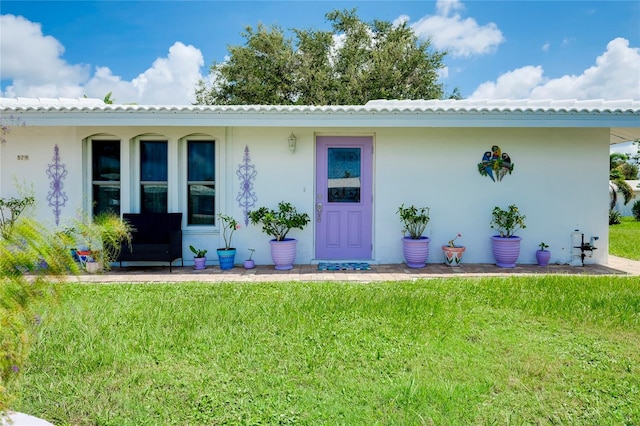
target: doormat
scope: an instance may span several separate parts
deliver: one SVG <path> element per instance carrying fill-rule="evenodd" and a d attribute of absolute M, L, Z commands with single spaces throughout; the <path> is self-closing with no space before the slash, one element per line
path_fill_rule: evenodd
<path fill-rule="evenodd" d="M 370 265 L 365 262 L 356 262 L 340 263 L 322 262 L 318 264 L 318 270 L 323 271 L 351 270 L 370 270 Z"/>

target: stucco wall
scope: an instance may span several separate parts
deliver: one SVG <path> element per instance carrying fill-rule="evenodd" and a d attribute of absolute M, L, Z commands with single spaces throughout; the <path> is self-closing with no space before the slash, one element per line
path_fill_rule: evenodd
<path fill-rule="evenodd" d="M 373 258 L 382 263 L 402 263 L 401 226 L 396 211 L 402 203 L 431 207 L 431 218 L 426 233 L 432 240 L 429 262 L 442 262 L 440 246 L 459 232 L 463 237 L 455 241 L 467 247 L 464 263 L 493 262 L 489 237 L 494 233 L 489 226 L 492 207 L 516 204 L 527 217 L 527 229 L 517 232 L 523 239 L 519 263 L 535 263 L 535 251 L 542 240 L 551 246 L 552 262 L 568 263 L 571 259 L 571 231 L 581 229 L 587 238 L 594 235 L 600 238 L 592 262 L 606 262 L 608 239 L 608 129 L 489 129 L 485 128 L 447 129 L 381 129 L 241 128 L 87 128 L 25 127 L 13 129 L 0 154 L 0 197 L 18 195 L 13 180 L 33 185 L 38 201 L 37 214 L 40 219 L 53 221 L 53 215 L 46 201 L 50 182 L 46 174 L 56 144 L 68 173 L 64 181 L 64 190 L 69 198 L 62 210 L 64 215 L 72 216 L 88 204 L 85 196 L 91 187 L 83 156 L 83 139 L 94 134 L 107 133 L 122 140 L 122 212 L 135 211 L 135 160 L 128 148 L 130 139 L 145 133 L 159 134 L 169 139 L 169 211 L 181 211 L 186 205 L 180 138 L 192 133 L 207 134 L 217 139 L 217 209 L 240 219 L 244 217 L 236 199 L 242 184 L 236 173 L 243 160 L 245 145 L 249 148 L 250 159 L 257 172 L 253 190 L 257 198 L 256 206 L 275 207 L 279 200 L 288 201 L 314 218 L 315 135 L 371 135 L 374 139 L 374 165 Z M 267 236 L 256 225 L 245 226 L 242 220 L 242 228 L 234 234 L 233 245 L 238 249 L 237 262 L 248 256 L 247 248 L 255 248 L 256 263 L 271 263 Z M 515 167 L 513 174 L 496 183 L 478 173 L 477 165 L 493 144 L 510 155 Z M 211 251 L 223 244 L 215 227 L 184 227 L 185 260 L 190 263 L 189 243 Z M 314 258 L 314 220 L 304 231 L 294 230 L 289 235 L 299 240 L 297 263 L 308 263 Z M 295 153 L 288 152 L 287 137 L 293 131 L 298 139 Z M 29 161 L 17 161 L 17 155 L 29 155 Z"/>

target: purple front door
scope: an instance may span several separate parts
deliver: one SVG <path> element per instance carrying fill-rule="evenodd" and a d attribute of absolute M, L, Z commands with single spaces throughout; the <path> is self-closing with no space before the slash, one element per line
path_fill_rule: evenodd
<path fill-rule="evenodd" d="M 315 211 L 316 231 L 316 258 L 328 260 L 372 259 L 372 178 L 373 142 L 372 137 L 340 137 L 318 136 L 316 140 L 316 207 Z"/>

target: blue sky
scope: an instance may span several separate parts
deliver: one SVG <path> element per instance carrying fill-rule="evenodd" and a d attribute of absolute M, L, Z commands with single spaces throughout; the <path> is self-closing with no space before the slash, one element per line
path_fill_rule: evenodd
<path fill-rule="evenodd" d="M 224 61 L 228 45 L 243 44 L 241 33 L 247 26 L 277 25 L 286 30 L 293 28 L 330 29 L 324 15 L 331 10 L 356 8 L 359 17 L 367 22 L 377 19 L 392 21 L 406 20 L 420 37 L 431 37 L 434 47 L 449 51 L 441 78 L 448 92 L 457 86 L 464 97 L 489 99 L 551 98 L 594 99 L 640 99 L 640 1 L 365 1 L 110 1 L 4 1 L 0 2 L 0 59 L 1 95 L 7 97 L 102 97 L 111 91 L 116 103 L 167 104 L 186 104 L 192 102 L 195 83 L 200 78 L 207 78 L 209 65 Z"/>

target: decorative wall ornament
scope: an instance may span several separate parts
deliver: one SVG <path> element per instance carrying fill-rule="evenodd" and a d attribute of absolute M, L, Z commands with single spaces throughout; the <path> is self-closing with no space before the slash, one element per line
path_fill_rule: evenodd
<path fill-rule="evenodd" d="M 511 157 L 505 152 L 501 152 L 500 146 L 494 145 L 491 150 L 484 153 L 482 160 L 482 162 L 478 163 L 478 171 L 483 176 L 488 176 L 493 182 L 500 182 L 506 174 L 511 174 L 514 168 L 514 164 L 511 161 Z"/>
<path fill-rule="evenodd" d="M 66 192 L 63 191 L 64 185 L 63 181 L 67 175 L 67 171 L 65 165 L 60 163 L 59 146 L 56 144 L 54 148 L 53 163 L 49 164 L 46 172 L 50 180 L 50 190 L 47 196 L 48 205 L 53 208 L 53 211 L 56 225 L 58 225 L 61 213 L 61 207 L 65 206 L 68 199 Z"/>
<path fill-rule="evenodd" d="M 248 214 L 251 208 L 256 206 L 257 197 L 253 191 L 253 182 L 257 174 L 254 165 L 250 163 L 249 147 L 245 145 L 243 161 L 238 167 L 236 173 L 241 183 L 239 192 L 236 198 L 239 204 L 239 207 L 243 208 L 244 221 L 246 227 L 249 223 L 249 218 Z"/>

